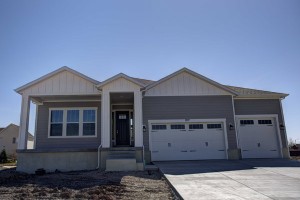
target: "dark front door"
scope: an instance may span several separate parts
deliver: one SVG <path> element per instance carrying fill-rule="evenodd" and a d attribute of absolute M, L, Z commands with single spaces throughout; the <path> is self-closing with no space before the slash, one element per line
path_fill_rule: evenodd
<path fill-rule="evenodd" d="M 125 111 L 117 111 L 116 114 L 116 144 L 119 145 L 130 145 L 130 126 L 129 122 L 130 122 L 129 116 L 129 112 Z"/>

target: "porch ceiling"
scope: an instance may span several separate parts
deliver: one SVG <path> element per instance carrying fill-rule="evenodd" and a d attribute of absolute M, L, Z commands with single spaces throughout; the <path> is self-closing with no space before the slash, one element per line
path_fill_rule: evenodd
<path fill-rule="evenodd" d="M 134 94 L 132 93 L 111 93 L 110 96 L 111 104 L 117 104 L 124 103 L 128 104 L 129 103 L 133 103 L 134 101 Z"/>

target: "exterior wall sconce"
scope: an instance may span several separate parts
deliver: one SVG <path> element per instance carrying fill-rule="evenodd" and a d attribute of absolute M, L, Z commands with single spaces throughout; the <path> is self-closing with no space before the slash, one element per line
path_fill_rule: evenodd
<path fill-rule="evenodd" d="M 279 128 L 280 126 L 280 130 L 285 130 L 285 126 L 282 124 L 280 124 Z"/>
<path fill-rule="evenodd" d="M 146 132 L 146 127 L 147 126 L 143 125 L 143 132 Z"/>
<path fill-rule="evenodd" d="M 229 130 L 234 130 L 236 128 L 232 125 L 234 124 L 229 123 Z"/>

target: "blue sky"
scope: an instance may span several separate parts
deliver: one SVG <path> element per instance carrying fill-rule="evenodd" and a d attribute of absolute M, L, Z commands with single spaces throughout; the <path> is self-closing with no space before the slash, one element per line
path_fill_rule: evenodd
<path fill-rule="evenodd" d="M 282 92 L 291 94 L 283 102 L 288 137 L 300 140 L 300 132 L 298 127 L 300 108 L 299 102 L 300 96 L 300 1 L 285 0 L 279 1 L 270 0 L 234 1 L 227 0 L 183 1 L 172 0 L 156 1 L 73 1 L 50 0 L 36 1 L 30 0 L 24 1 L 0 0 L 0 66 L 1 70 L 0 89 L 0 127 L 6 126 L 10 123 L 19 123 L 21 96 L 14 92 L 14 89 L 62 66 L 68 66 L 97 80 L 101 81 L 120 72 L 136 77 L 157 80 L 183 67 L 187 67 L 220 83 L 224 84 Z M 31 132 L 33 126 L 31 122 Z"/>

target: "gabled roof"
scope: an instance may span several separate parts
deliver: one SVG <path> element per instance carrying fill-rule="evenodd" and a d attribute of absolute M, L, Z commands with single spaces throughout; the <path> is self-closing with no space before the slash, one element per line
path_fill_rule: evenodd
<path fill-rule="evenodd" d="M 235 95 L 239 94 L 235 91 L 219 83 L 208 78 L 193 71 L 187 68 L 183 68 L 179 70 L 153 83 L 149 85 L 144 89 L 148 90 L 165 81 L 166 81 L 171 78 L 181 73 L 185 72 L 194 76 L 204 81 L 209 83 L 209 84 L 213 85 L 218 88 L 226 91 L 234 95 Z"/>
<path fill-rule="evenodd" d="M 95 86 L 98 88 L 102 88 L 105 85 L 111 82 L 120 78 L 123 78 L 140 86 L 141 87 L 146 87 L 145 82 L 142 82 L 146 80 L 142 79 L 133 78 L 123 73 L 120 73 L 102 82 Z"/>
<path fill-rule="evenodd" d="M 99 81 L 93 79 L 81 73 L 66 66 L 64 66 L 60 68 L 39 78 L 24 85 L 14 90 L 19 93 L 21 93 L 22 90 L 29 88 L 29 87 L 34 85 L 53 76 L 60 73 L 60 72 L 67 71 L 80 77 L 91 82 L 96 85 L 99 84 Z"/>
<path fill-rule="evenodd" d="M 19 126 L 15 124 L 12 123 L 8 125 L 8 126 L 4 128 L 0 128 L 0 136 L 3 132 L 4 134 L 4 131 L 8 129 L 9 127 L 14 126 L 18 129 L 19 129 Z M 33 140 L 34 140 L 34 136 L 29 132 L 28 133 L 28 139 Z"/>
<path fill-rule="evenodd" d="M 238 97 L 272 97 L 277 96 L 283 98 L 285 98 L 289 94 L 281 93 L 274 92 L 261 90 L 246 88 L 233 86 L 229 86 L 225 85 L 224 86 L 229 88 L 237 92 L 238 93 Z"/>

